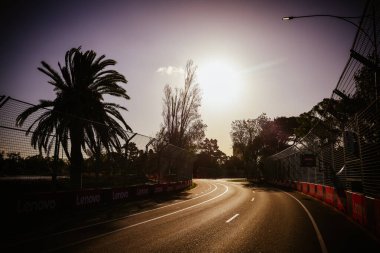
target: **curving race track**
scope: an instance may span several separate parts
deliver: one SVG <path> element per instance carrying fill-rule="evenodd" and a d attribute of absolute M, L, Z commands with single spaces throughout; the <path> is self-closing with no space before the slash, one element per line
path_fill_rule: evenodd
<path fill-rule="evenodd" d="M 100 221 L 78 223 L 63 230 L 51 232 L 26 238 L 7 246 L 7 250 L 54 252 L 336 252 L 358 250 L 364 251 L 379 250 L 379 243 L 370 236 L 363 230 L 332 209 L 306 196 L 292 192 L 285 192 L 279 189 L 266 186 L 251 185 L 246 182 L 234 182 L 230 180 L 195 180 L 198 186 L 188 192 L 179 199 L 168 201 L 133 212 L 128 212 L 115 218 L 104 219 Z"/>

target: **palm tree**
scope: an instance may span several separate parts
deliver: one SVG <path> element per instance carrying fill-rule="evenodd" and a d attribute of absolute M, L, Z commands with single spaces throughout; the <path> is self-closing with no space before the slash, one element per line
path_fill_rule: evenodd
<path fill-rule="evenodd" d="M 74 187 L 81 187 L 81 174 L 83 163 L 82 149 L 86 147 L 93 148 L 101 145 L 109 152 L 114 149 L 120 150 L 121 146 L 120 139 L 127 139 L 126 130 L 131 130 L 118 110 L 126 110 L 126 108 L 117 104 L 105 102 L 103 96 L 108 95 L 129 99 L 125 89 L 118 85 L 118 83 L 127 83 L 125 77 L 117 71 L 104 68 L 117 64 L 115 60 L 105 59 L 105 55 L 96 58 L 96 54 L 93 50 L 82 53 L 80 47 L 66 51 L 64 67 L 58 62 L 60 74 L 43 61 L 38 69 L 52 79 L 48 83 L 54 86 L 56 97 L 53 101 L 47 100 L 40 100 L 40 104 L 31 106 L 19 115 L 16 120 L 16 125 L 21 126 L 29 116 L 38 111 L 44 111 L 33 122 L 29 127 L 26 134 L 32 133 L 31 144 L 34 148 L 46 151 L 53 140 L 54 134 L 65 151 L 70 161 L 70 172 L 71 182 Z M 71 144 L 69 153 L 69 143 Z"/>

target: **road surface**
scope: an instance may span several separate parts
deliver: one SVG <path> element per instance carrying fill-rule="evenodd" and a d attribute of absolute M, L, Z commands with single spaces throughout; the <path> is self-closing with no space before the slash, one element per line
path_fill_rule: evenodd
<path fill-rule="evenodd" d="M 53 220 L 44 221 L 38 226 L 14 233 L 1 245 L 0 252 L 146 252 L 356 252 L 380 252 L 380 244 L 364 230 L 333 209 L 309 197 L 296 192 L 288 192 L 269 186 L 257 185 L 225 179 L 227 180 L 195 180 L 197 187 L 173 198 L 158 201 L 152 200 L 133 203 L 126 206 L 109 207 L 89 213 Z"/>

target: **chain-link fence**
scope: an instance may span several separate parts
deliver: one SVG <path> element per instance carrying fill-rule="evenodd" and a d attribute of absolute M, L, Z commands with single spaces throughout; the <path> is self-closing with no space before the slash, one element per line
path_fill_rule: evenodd
<path fill-rule="evenodd" d="M 265 165 L 265 171 L 267 179 L 280 180 L 290 180 L 316 183 L 364 193 L 369 196 L 380 197 L 380 119 L 379 114 L 380 74 L 378 61 L 380 36 L 380 1 L 368 1 L 357 31 L 352 48 L 350 57 L 338 82 L 327 104 L 321 113 L 313 115 L 317 122 L 309 133 L 292 146 L 268 158 Z"/>
<path fill-rule="evenodd" d="M 95 122 L 91 122 L 92 129 L 85 137 L 85 142 L 80 146 L 83 158 L 82 167 L 82 188 L 119 187 L 142 184 L 173 182 L 192 179 L 192 168 L 194 157 L 185 150 L 170 144 L 163 143 L 159 140 L 139 134 L 125 131 L 116 138 L 110 140 L 114 144 L 107 147 L 103 144 L 93 145 L 99 137 L 106 126 L 101 126 L 100 130 L 95 128 L 102 124 Z M 30 115 L 20 127 L 16 125 L 17 117 L 28 108 L 34 105 L 10 97 L 0 96 L 0 187 L 2 191 L 13 190 L 25 191 L 30 190 L 37 190 L 65 189 L 69 187 L 70 175 L 70 167 L 71 141 L 68 133 L 57 136 L 54 130 L 42 138 L 35 140 L 35 146 L 33 146 L 33 134 L 38 126 L 39 119 L 50 110 L 42 108 Z M 86 121 L 86 119 L 71 118 L 75 121 Z M 95 132 L 99 135 L 91 136 L 91 131 Z M 92 138 L 92 145 L 88 141 Z"/>

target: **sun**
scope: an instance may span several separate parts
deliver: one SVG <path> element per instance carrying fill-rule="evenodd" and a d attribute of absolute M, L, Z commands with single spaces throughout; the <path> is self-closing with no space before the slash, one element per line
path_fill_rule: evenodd
<path fill-rule="evenodd" d="M 203 103 L 205 106 L 212 107 L 222 108 L 230 105 L 237 102 L 240 94 L 241 80 L 239 72 L 233 65 L 225 61 L 215 60 L 216 61 L 211 61 L 199 66 L 198 79 L 200 86 L 202 90 L 203 98 Z"/>

